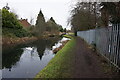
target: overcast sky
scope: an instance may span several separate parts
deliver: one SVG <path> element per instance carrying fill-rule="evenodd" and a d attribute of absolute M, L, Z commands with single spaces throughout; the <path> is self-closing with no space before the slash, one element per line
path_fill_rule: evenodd
<path fill-rule="evenodd" d="M 64 27 L 66 27 L 67 23 L 67 20 L 69 16 L 70 6 L 74 4 L 75 2 L 75 0 L 18 0 L 20 1 L 16 0 L 0 0 L 0 9 L 8 3 L 8 6 L 12 9 L 10 10 L 18 14 L 19 18 L 24 18 L 26 19 L 27 18 L 29 22 L 32 16 L 33 19 L 34 17 L 34 24 L 35 24 L 37 16 L 40 10 L 41 9 L 47 21 L 50 17 L 53 17 L 57 23 L 63 26 Z"/>

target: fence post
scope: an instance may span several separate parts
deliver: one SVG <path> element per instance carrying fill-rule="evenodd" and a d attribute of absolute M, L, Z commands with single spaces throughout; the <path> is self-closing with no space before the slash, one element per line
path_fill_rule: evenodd
<path fill-rule="evenodd" d="M 113 34 L 113 26 L 115 25 L 112 25 L 110 35 L 110 57 L 109 58 L 110 62 L 110 66 L 112 69 L 111 63 L 112 59 L 111 55 L 112 57 L 112 46 L 113 36 L 112 32 Z"/>
<path fill-rule="evenodd" d="M 118 25 L 118 44 L 117 42 L 118 46 L 118 65 L 120 69 L 120 22 Z M 120 73 L 120 70 L 119 71 Z"/>

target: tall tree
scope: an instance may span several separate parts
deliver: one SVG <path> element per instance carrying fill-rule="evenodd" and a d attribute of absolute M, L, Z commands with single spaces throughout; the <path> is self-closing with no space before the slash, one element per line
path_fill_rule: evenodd
<path fill-rule="evenodd" d="M 3 30 L 2 31 L 3 35 L 7 36 L 11 37 L 9 36 L 13 36 L 16 37 L 14 36 L 19 37 L 24 37 L 29 35 L 29 33 L 24 29 L 23 28 L 21 24 L 20 25 L 18 18 L 17 20 L 16 14 L 15 14 L 11 12 L 7 9 L 3 8 L 2 11 L 2 28 Z"/>
<path fill-rule="evenodd" d="M 75 33 L 76 36 L 77 31 L 80 30 L 86 30 L 95 28 L 97 26 L 101 25 L 101 19 L 99 18 L 101 18 L 99 10 L 100 4 L 101 3 L 91 2 L 80 2 L 78 1 L 74 8 L 71 10 L 71 16 L 69 20 L 69 22 L 73 28 L 71 29 L 74 29 Z"/>
<path fill-rule="evenodd" d="M 50 19 L 50 20 L 55 23 L 56 23 L 54 19 L 53 18 L 52 16 Z"/>
<path fill-rule="evenodd" d="M 74 29 L 75 33 L 76 36 L 77 31 L 80 30 L 86 30 L 91 29 L 95 27 L 96 27 L 95 22 L 95 17 L 93 9 L 94 11 L 93 6 L 93 4 L 91 3 L 87 3 L 83 2 L 85 3 L 81 2 L 82 3 L 78 2 L 76 5 L 76 6 L 71 12 L 71 18 L 70 23 Z"/>
<path fill-rule="evenodd" d="M 10 7 L 9 7 L 7 2 L 6 6 L 3 7 L 3 9 L 10 10 Z"/>
<path fill-rule="evenodd" d="M 59 26 L 55 21 L 52 16 L 47 22 L 47 31 L 54 33 L 58 33 L 59 27 Z"/>
<path fill-rule="evenodd" d="M 2 10 L 0 8 L 0 29 L 2 26 Z"/>
<path fill-rule="evenodd" d="M 46 28 L 46 25 L 44 16 L 41 10 L 40 11 L 37 18 L 36 23 L 36 32 L 38 33 L 35 33 L 39 36 L 41 36 L 44 32 Z"/>
<path fill-rule="evenodd" d="M 109 21 L 112 23 L 120 23 L 120 1 L 118 2 L 102 2 L 101 5 L 103 7 L 102 10 L 103 11 L 102 14 L 102 19 L 105 24 L 105 21 L 107 25 Z"/>
<path fill-rule="evenodd" d="M 22 27 L 17 19 L 16 15 L 13 13 L 8 11 L 7 9 L 3 8 L 2 11 L 2 24 L 3 22 L 2 27 L 5 28 L 11 28 L 18 29 L 22 28 Z"/>

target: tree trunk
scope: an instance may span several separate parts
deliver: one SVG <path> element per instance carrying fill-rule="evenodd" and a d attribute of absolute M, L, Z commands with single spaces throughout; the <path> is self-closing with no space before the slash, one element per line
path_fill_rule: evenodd
<path fill-rule="evenodd" d="M 74 31 L 74 35 L 77 36 L 77 31 Z"/>

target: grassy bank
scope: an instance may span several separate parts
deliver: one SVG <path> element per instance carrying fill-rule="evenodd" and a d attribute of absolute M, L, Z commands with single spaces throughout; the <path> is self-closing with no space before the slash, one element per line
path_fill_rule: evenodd
<path fill-rule="evenodd" d="M 41 72 L 37 74 L 35 78 L 70 78 L 72 74 L 71 75 L 72 72 L 72 67 L 73 69 L 72 65 L 73 67 L 72 62 L 72 58 L 74 58 L 73 54 L 74 50 L 74 47 L 76 43 L 74 42 L 76 42 L 74 38 L 71 38 L 71 40 L 58 52 L 57 53 L 55 56 L 48 64 L 42 71 L 39 71 Z"/>
<path fill-rule="evenodd" d="M 72 39 L 73 37 L 69 35 L 63 35 L 63 37 L 64 37 Z"/>

